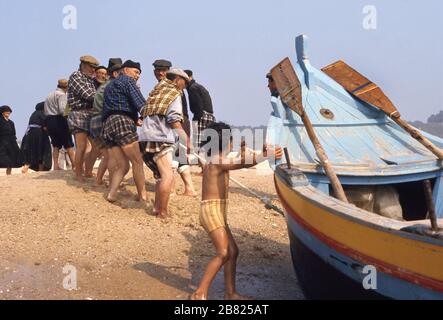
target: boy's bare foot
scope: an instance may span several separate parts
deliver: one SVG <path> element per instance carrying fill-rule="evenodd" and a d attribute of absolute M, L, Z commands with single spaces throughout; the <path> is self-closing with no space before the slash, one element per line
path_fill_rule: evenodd
<path fill-rule="evenodd" d="M 181 195 L 184 196 L 191 197 L 195 197 L 197 196 L 196 192 L 188 190 L 184 190 L 186 191 Z"/>
<path fill-rule="evenodd" d="M 108 202 L 113 203 L 117 202 L 117 197 L 115 196 L 113 196 L 109 194 L 106 199 Z"/>
<path fill-rule="evenodd" d="M 167 213 L 162 213 L 158 212 L 156 215 L 156 217 L 162 220 L 166 220 L 172 217 L 171 216 L 170 214 L 166 212 Z"/>
<path fill-rule="evenodd" d="M 85 180 L 83 176 L 80 176 L 76 175 L 75 179 L 76 181 L 81 183 L 85 183 Z"/>
<path fill-rule="evenodd" d="M 147 201 L 147 197 L 145 196 L 141 197 L 137 196 L 135 198 L 136 201 L 143 203 Z"/>
<path fill-rule="evenodd" d="M 248 300 L 255 300 L 255 298 L 247 296 L 244 296 L 237 293 L 232 293 L 234 294 L 226 294 L 224 299 L 229 301 L 230 300 Z"/>
<path fill-rule="evenodd" d="M 104 181 L 102 180 L 96 180 L 96 185 L 99 186 L 103 186 L 104 185 Z"/>
<path fill-rule="evenodd" d="M 206 296 L 204 294 L 200 294 L 196 292 L 194 293 L 190 296 L 190 300 L 196 301 L 197 300 L 208 300 Z"/>

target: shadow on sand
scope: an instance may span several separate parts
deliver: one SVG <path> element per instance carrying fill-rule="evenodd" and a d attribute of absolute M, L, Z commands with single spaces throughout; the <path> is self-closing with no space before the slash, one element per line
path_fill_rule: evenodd
<path fill-rule="evenodd" d="M 261 300 L 289 300 L 304 299 L 292 267 L 289 245 L 275 242 L 264 237 L 257 233 L 252 234 L 239 229 L 234 229 L 233 232 L 240 249 L 240 255 L 237 270 L 237 288 L 240 293 L 255 297 Z M 182 234 L 191 246 L 188 252 L 183 252 L 189 259 L 187 268 L 172 265 L 168 266 L 149 262 L 134 265 L 134 269 L 141 271 L 167 285 L 192 294 L 198 285 L 207 265 L 215 251 L 206 233 L 199 230 L 196 235 L 186 232 Z M 221 300 L 224 296 L 224 286 L 223 271 L 217 274 L 209 293 L 210 299 Z"/>
<path fill-rule="evenodd" d="M 105 179 L 105 185 L 96 185 L 95 178 L 86 178 L 84 183 L 81 183 L 75 180 L 73 171 L 54 171 L 37 175 L 31 178 L 33 179 L 45 181 L 58 180 L 64 181 L 69 186 L 81 190 L 87 194 L 89 193 L 100 194 L 105 202 L 106 201 L 109 190 L 107 179 Z M 142 204 L 137 201 L 136 202 L 137 194 L 127 189 L 128 186 L 135 186 L 133 178 L 124 179 L 119 190 L 118 201 L 112 204 L 123 209 L 138 209 L 143 208 L 148 214 L 152 214 L 152 206 L 150 201 L 144 204 Z M 147 187 L 148 189 L 148 182 Z"/>

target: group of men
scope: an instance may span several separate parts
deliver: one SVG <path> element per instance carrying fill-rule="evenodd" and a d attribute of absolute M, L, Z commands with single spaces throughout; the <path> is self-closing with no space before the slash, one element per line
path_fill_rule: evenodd
<path fill-rule="evenodd" d="M 109 171 L 110 189 L 106 200 L 116 203 L 120 184 L 131 168 L 138 194 L 137 201 L 146 201 L 144 163 L 151 169 L 157 182 L 155 197 L 154 214 L 161 218 L 167 218 L 169 198 L 174 186 L 174 170 L 179 172 L 185 184 L 185 195 L 195 196 L 188 157 L 178 157 L 178 149 L 183 146 L 188 156 L 195 147 L 200 147 L 202 131 L 215 122 L 211 98 L 208 91 L 194 80 L 192 71 L 172 67 L 172 63 L 167 60 L 158 60 L 154 62 L 154 74 L 158 83 L 145 100 L 138 84 L 142 71 L 140 63 L 129 60 L 123 63 L 121 58 L 111 58 L 107 68 L 100 65 L 99 61 L 91 56 L 82 56 L 79 69 L 72 74 L 68 80 L 59 80 L 58 88 L 47 97 L 45 104 L 45 112 L 48 117 L 47 125 L 53 148 L 54 169 L 58 169 L 59 150 L 64 147 L 72 161 L 77 181 L 83 182 L 85 177 L 91 177 L 95 162 L 100 156 L 102 160 L 98 169 L 96 180 L 98 184 L 102 184 L 105 172 Z M 191 139 L 191 128 L 185 89 L 188 93 L 190 109 L 193 113 L 194 139 Z M 75 141 L 75 153 L 73 147 L 72 134 Z"/>

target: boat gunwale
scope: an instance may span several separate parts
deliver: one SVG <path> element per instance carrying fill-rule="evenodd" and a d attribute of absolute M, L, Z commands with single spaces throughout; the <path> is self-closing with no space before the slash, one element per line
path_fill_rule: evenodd
<path fill-rule="evenodd" d="M 351 204 L 346 204 L 331 196 L 329 196 L 314 187 L 310 184 L 305 186 L 300 186 L 292 187 L 284 178 L 279 176 L 281 174 L 278 169 L 275 174 L 276 177 L 289 188 L 295 191 L 306 200 L 313 205 L 323 209 L 332 214 L 338 217 L 343 218 L 354 223 L 360 224 L 381 232 L 386 232 L 407 239 L 422 242 L 441 247 L 443 247 L 443 240 L 399 230 L 402 228 L 417 224 L 422 224 L 430 227 L 430 220 L 425 220 L 407 221 L 403 222 L 394 220 L 359 208 Z M 323 201 L 308 196 L 305 191 L 323 199 Z M 443 223 L 443 219 L 437 219 L 441 226 Z"/>

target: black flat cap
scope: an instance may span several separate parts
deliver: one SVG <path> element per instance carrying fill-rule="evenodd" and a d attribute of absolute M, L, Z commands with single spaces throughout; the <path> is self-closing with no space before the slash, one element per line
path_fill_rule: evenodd
<path fill-rule="evenodd" d="M 119 65 L 121 66 L 123 63 L 122 59 L 120 58 L 110 58 L 109 61 L 108 65 L 108 69 L 112 69 L 114 66 Z"/>
<path fill-rule="evenodd" d="M 157 68 L 170 68 L 172 67 L 172 63 L 170 61 L 161 59 L 160 60 L 156 60 L 153 64 L 154 67 Z"/>
<path fill-rule="evenodd" d="M 106 70 L 107 72 L 107 68 L 104 66 L 98 66 L 96 69 L 96 71 L 102 69 Z"/>
<path fill-rule="evenodd" d="M 122 65 L 122 69 L 125 68 L 135 68 L 139 70 L 141 72 L 142 72 L 140 63 L 132 61 L 133 60 L 128 60 Z"/>

